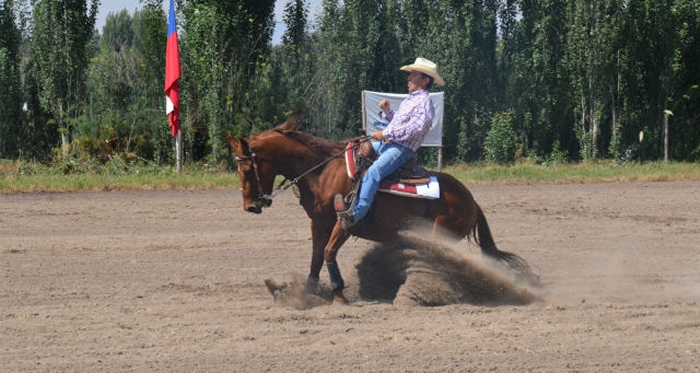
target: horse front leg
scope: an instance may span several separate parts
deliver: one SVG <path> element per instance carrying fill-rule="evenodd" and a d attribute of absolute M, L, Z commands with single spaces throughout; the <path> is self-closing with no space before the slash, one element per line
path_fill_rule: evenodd
<path fill-rule="evenodd" d="M 312 234 L 312 245 L 313 245 L 310 271 L 307 280 L 306 288 L 307 292 L 312 294 L 317 292 L 319 280 L 320 272 L 323 266 L 324 258 L 324 249 L 330 236 L 330 229 L 325 229 L 319 224 L 315 223 L 312 221 L 310 225 Z"/>
<path fill-rule="evenodd" d="M 339 221 L 334 227 L 332 231 L 329 239 L 323 251 L 324 259 L 326 263 L 331 284 L 331 288 L 333 295 L 333 302 L 336 303 L 336 302 L 345 304 L 347 301 L 343 294 L 343 290 L 345 286 L 344 281 L 341 275 L 338 264 L 336 260 L 338 250 L 346 241 L 349 237 L 349 234 L 341 228 Z"/>

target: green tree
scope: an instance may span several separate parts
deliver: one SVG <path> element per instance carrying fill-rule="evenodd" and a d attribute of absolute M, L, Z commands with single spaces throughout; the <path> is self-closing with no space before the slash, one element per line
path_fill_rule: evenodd
<path fill-rule="evenodd" d="M 308 8 L 304 0 L 292 0 L 286 4 L 283 19 L 286 25 L 286 29 L 282 37 L 282 45 L 277 47 L 271 56 L 269 69 L 275 75 L 266 77 L 270 83 L 268 93 L 258 95 L 261 106 L 258 110 L 263 112 L 265 106 L 271 109 L 264 119 L 271 119 L 275 122 L 280 122 L 285 115 L 299 114 L 305 117 L 308 113 L 308 109 L 306 97 L 313 75 L 314 63 L 309 46 L 309 37 L 307 25 Z M 269 98 L 272 102 L 267 103 L 265 98 Z"/>
<path fill-rule="evenodd" d="M 140 78 L 136 84 L 136 91 L 138 98 L 135 110 L 138 122 L 144 122 L 144 126 L 147 130 L 146 135 L 152 149 L 154 160 L 160 164 L 172 164 L 175 158 L 174 141 L 169 130 L 167 119 L 165 115 L 165 101 L 163 87 L 165 72 L 165 39 L 167 32 L 167 23 L 161 0 L 145 0 L 143 9 L 134 16 L 134 48 L 139 58 Z"/>
<path fill-rule="evenodd" d="M 388 0 L 361 1 L 357 0 L 340 2 L 336 0 L 325 0 L 323 13 L 320 20 L 320 34 L 316 48 L 320 70 L 314 79 L 315 91 L 312 96 L 314 101 L 319 130 L 328 137 L 353 137 L 360 134 L 362 126 L 361 108 L 362 102 L 362 90 L 396 91 L 398 86 L 398 68 L 400 63 L 397 38 L 398 30 L 394 25 L 399 2 Z"/>
<path fill-rule="evenodd" d="M 85 96 L 85 76 L 90 56 L 90 44 L 93 39 L 96 14 L 99 1 L 93 0 L 89 3 L 85 0 L 35 0 L 33 10 L 34 30 L 31 43 L 32 56 L 36 67 L 35 71 L 39 88 L 39 96 L 42 107 L 51 114 L 60 132 L 63 153 L 67 155 L 70 140 L 71 122 L 79 116 Z"/>
<path fill-rule="evenodd" d="M 663 113 L 675 92 L 675 84 L 674 73 L 678 56 L 679 38 L 677 16 L 674 12 L 674 1 L 650 0 L 634 0 L 627 2 L 626 25 L 624 32 L 626 43 L 622 54 L 626 62 L 623 75 L 625 90 L 623 105 L 623 121 L 630 124 L 628 130 L 632 136 L 644 130 L 645 138 L 642 147 L 645 157 L 657 159 L 663 155 L 663 142 L 662 133 Z"/>
<path fill-rule="evenodd" d="M 193 0 L 186 3 L 183 9 L 184 18 L 181 48 L 181 59 L 184 74 L 181 80 L 181 97 L 185 99 L 182 105 L 186 123 L 191 132 L 187 139 L 191 146 L 190 153 L 194 159 L 200 159 L 207 155 L 210 161 L 218 163 L 225 159 L 229 148 L 224 139 L 224 134 L 229 131 L 234 135 L 248 135 L 256 122 L 256 113 L 251 112 L 251 82 L 260 68 L 267 60 L 269 42 L 272 35 L 274 0 L 255 1 L 203 0 Z"/>
<path fill-rule="evenodd" d="M 620 52 L 617 40 L 620 36 L 622 17 L 622 1 L 578 1 L 571 3 L 569 14 L 566 62 L 570 72 L 572 86 L 574 94 L 572 98 L 574 110 L 577 121 L 576 132 L 580 142 L 581 156 L 585 159 L 594 159 L 604 155 L 605 149 L 601 143 L 610 142 L 610 138 L 602 139 L 603 131 L 610 134 L 613 139 L 612 143 L 618 143 L 617 139 L 620 123 L 619 91 L 620 87 Z"/>
<path fill-rule="evenodd" d="M 513 114 L 512 110 L 502 113 L 498 113 L 493 116 L 491 127 L 485 139 L 484 144 L 486 159 L 492 162 L 503 163 L 513 162 L 516 154 L 518 144 L 516 135 L 512 128 Z"/>
<path fill-rule="evenodd" d="M 99 54 L 96 61 L 101 65 L 99 69 L 103 74 L 104 79 L 100 88 L 105 91 L 102 98 L 108 102 L 104 103 L 108 109 L 124 110 L 129 106 L 135 87 L 140 78 L 138 68 L 138 58 L 133 48 L 134 38 L 133 19 L 125 8 L 119 12 L 108 15 L 99 40 Z"/>
<path fill-rule="evenodd" d="M 510 105 L 515 109 L 515 130 L 519 138 L 523 139 L 523 149 L 524 155 L 537 157 L 545 155 L 550 152 L 555 141 L 559 140 L 560 144 L 568 149 L 573 148 L 575 143 L 572 139 L 570 92 L 566 67 L 562 64 L 565 51 L 567 30 L 566 21 L 567 2 L 562 0 L 522 0 L 519 5 L 522 18 L 518 23 L 516 35 L 514 39 L 515 46 L 512 83 L 508 91 Z"/>
<path fill-rule="evenodd" d="M 674 61 L 676 74 L 676 88 L 673 95 L 669 100 L 668 107 L 674 114 L 670 136 L 671 150 L 671 158 L 681 160 L 696 161 L 700 160 L 700 109 L 700 57 L 700 7 L 697 0 L 677 0 L 672 9 L 677 25 L 676 31 L 679 37 L 679 44 L 677 48 L 677 57 Z"/>
<path fill-rule="evenodd" d="M 21 83 L 19 74 L 21 37 L 15 14 L 15 2 L 11 0 L 5 0 L 0 6 L 0 32 L 3 36 L 0 40 L 0 157 L 14 157 L 18 156 L 21 129 L 22 107 Z"/>
<path fill-rule="evenodd" d="M 284 10 L 284 21 L 286 25 L 286 29 L 282 37 L 282 44 L 289 47 L 300 47 L 305 44 L 308 37 L 307 22 L 308 14 L 309 10 L 305 0 L 291 0 L 286 3 Z"/>
<path fill-rule="evenodd" d="M 425 57 L 435 61 L 446 83 L 444 88 L 445 96 L 445 118 L 443 134 L 446 159 L 473 160 L 480 158 L 483 151 L 483 143 L 489 129 L 491 113 L 496 110 L 498 93 L 496 85 L 499 80 L 496 50 L 497 46 L 497 18 L 500 4 L 496 1 L 471 2 L 439 0 L 430 2 L 418 1 L 402 2 L 402 54 L 406 63 L 419 56 Z"/>
<path fill-rule="evenodd" d="M 98 42 L 99 50 L 96 56 L 91 60 L 88 83 L 88 109 L 78 122 L 74 142 L 79 145 L 79 149 L 94 157 L 104 161 L 115 155 L 130 159 L 155 159 L 160 162 L 163 155 L 172 152 L 161 149 L 168 146 L 162 143 L 167 136 L 159 134 L 166 128 L 164 116 L 153 115 L 162 113 L 162 92 L 164 51 L 162 46 L 165 32 L 164 15 L 159 3 L 157 10 L 152 5 L 146 4 L 143 11 L 136 11 L 133 16 L 125 10 L 108 15 Z M 153 42 L 153 32 L 148 32 L 149 28 L 144 25 L 144 19 L 154 23 L 158 35 L 157 44 Z M 144 48 L 144 44 L 152 46 L 154 51 Z M 154 52 L 159 54 L 157 60 L 152 57 Z"/>

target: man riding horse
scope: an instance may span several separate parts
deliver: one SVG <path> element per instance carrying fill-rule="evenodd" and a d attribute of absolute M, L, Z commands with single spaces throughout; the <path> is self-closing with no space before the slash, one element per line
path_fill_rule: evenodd
<path fill-rule="evenodd" d="M 435 83 L 444 86 L 444 81 L 438 73 L 436 64 L 424 58 L 417 58 L 413 64 L 404 66 L 399 69 L 408 72 L 408 89 L 409 95 L 400 105 L 397 111 L 392 110 L 387 99 L 380 101 L 379 106 L 382 110 L 382 118 L 390 122 L 384 130 L 372 132 L 371 137 L 379 141 L 372 144 L 378 156 L 374 162 L 367 170 L 363 177 L 358 198 L 347 207 L 341 194 L 336 194 L 334 204 L 341 226 L 346 230 L 353 226 L 367 215 L 382 180 L 393 173 L 412 158 L 424 140 L 430 129 L 435 112 L 433 104 L 429 96 L 429 91 Z"/>
<path fill-rule="evenodd" d="M 262 209 L 271 205 L 275 178 L 280 175 L 297 187 L 299 200 L 311 222 L 312 254 L 307 286 L 312 293 L 317 288 L 321 269 L 325 263 L 329 275 L 334 301 L 345 302 L 343 291 L 345 285 L 336 259 L 338 251 L 351 235 L 380 242 L 394 239 L 399 231 L 411 228 L 416 219 L 431 223 L 433 236 L 440 235 L 452 240 L 472 238 L 484 254 L 509 266 L 517 277 L 538 282 L 539 278 L 525 261 L 517 255 L 498 249 L 482 210 L 467 187 L 454 177 L 446 173 L 429 171 L 428 175 L 439 183 L 439 195 L 434 198 L 409 198 L 389 193 L 374 196 L 380 181 L 395 171 L 415 154 L 430 127 L 435 112 L 427 91 L 433 83 L 444 84 L 435 64 L 420 57 L 413 64 L 400 68 L 411 73 L 408 78 L 409 96 L 394 113 L 387 102 L 380 102 L 385 118 L 391 121 L 384 131 L 374 132 L 371 137 L 383 141 L 372 145 L 380 155 L 363 177 L 359 198 L 347 206 L 342 195 L 357 195 L 345 160 L 338 157 L 348 151 L 345 144 L 315 137 L 299 130 L 300 122 L 288 120 L 272 129 L 240 139 L 227 137 L 234 150 L 241 182 L 244 210 L 260 214 Z M 352 226 L 365 217 L 373 202 L 376 206 L 372 224 Z"/>

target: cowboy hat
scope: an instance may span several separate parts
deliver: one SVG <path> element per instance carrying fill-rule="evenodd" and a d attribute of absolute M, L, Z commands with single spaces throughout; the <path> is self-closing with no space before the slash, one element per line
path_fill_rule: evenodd
<path fill-rule="evenodd" d="M 444 81 L 442 77 L 438 74 L 437 69 L 437 65 L 431 61 L 424 58 L 418 57 L 413 64 L 407 65 L 400 68 L 400 70 L 405 71 L 418 71 L 432 77 L 437 84 L 444 86 Z"/>

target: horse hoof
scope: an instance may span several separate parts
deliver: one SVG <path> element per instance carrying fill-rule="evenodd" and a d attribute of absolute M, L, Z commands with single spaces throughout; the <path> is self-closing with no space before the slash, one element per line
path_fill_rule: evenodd
<path fill-rule="evenodd" d="M 347 300 L 347 299 L 340 297 L 334 297 L 333 300 L 333 305 L 348 305 L 349 303 Z"/>
<path fill-rule="evenodd" d="M 309 277 L 307 278 L 306 287 L 306 293 L 311 294 L 317 294 L 319 281 L 317 278 Z"/>
<path fill-rule="evenodd" d="M 342 293 L 338 294 L 339 293 L 335 293 L 333 296 L 333 302 L 334 306 L 336 304 L 346 305 L 349 303 Z"/>

